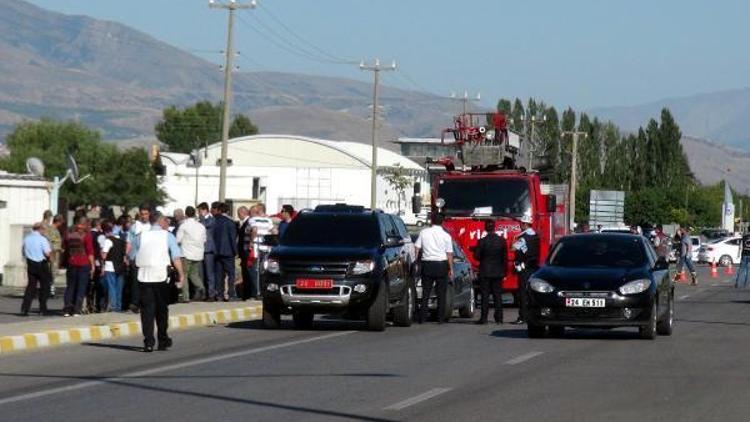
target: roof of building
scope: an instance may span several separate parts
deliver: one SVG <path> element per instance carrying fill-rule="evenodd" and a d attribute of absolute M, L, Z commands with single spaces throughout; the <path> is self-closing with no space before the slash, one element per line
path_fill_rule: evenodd
<path fill-rule="evenodd" d="M 328 167 L 359 168 L 371 166 L 372 149 L 370 145 L 353 142 L 327 140 L 294 135 L 264 134 L 235 138 L 228 141 L 228 157 L 234 165 L 253 167 Z M 425 169 L 412 160 L 389 150 L 378 147 L 378 168 L 388 168 L 398 165 L 404 168 L 421 172 Z M 205 152 L 204 164 L 217 163 L 220 157 L 221 143 L 216 143 L 208 146 Z M 177 165 L 187 164 L 189 158 L 189 154 L 167 153 L 160 155 Z"/>
<path fill-rule="evenodd" d="M 5 180 L 13 180 L 36 181 L 41 181 L 43 182 L 47 180 L 43 177 L 29 174 L 23 174 L 9 173 L 5 171 L 0 170 L 0 179 Z"/>

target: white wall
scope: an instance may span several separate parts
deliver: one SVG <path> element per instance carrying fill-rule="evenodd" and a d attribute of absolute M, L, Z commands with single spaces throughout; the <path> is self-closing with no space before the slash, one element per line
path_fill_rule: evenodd
<path fill-rule="evenodd" d="M 22 239 L 10 237 L 10 225 L 17 225 L 31 226 L 36 222 L 41 221 L 44 211 L 49 209 L 49 193 L 47 189 L 48 183 L 43 181 L 16 180 L 4 179 L 0 175 L 0 200 L 7 202 L 6 208 L 0 210 L 0 272 L 1 272 L 11 256 L 16 256 L 22 245 Z"/>

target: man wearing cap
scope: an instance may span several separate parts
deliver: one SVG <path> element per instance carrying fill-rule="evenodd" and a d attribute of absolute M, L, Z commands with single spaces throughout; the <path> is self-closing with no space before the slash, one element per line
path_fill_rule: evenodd
<path fill-rule="evenodd" d="M 530 216 L 526 215 L 521 217 L 521 225 L 522 231 L 516 238 L 513 244 L 513 249 L 515 252 L 515 270 L 518 275 L 519 287 L 518 285 L 519 308 L 519 314 L 515 324 L 524 324 L 527 316 L 528 288 L 528 281 L 530 277 L 539 267 L 539 252 L 540 244 L 539 237 L 531 226 L 532 221 Z"/>
<path fill-rule="evenodd" d="M 39 307 L 39 313 L 43 315 L 47 314 L 47 298 L 50 292 L 50 286 L 52 279 L 48 260 L 52 251 L 49 241 L 44 236 L 44 228 L 42 223 L 35 223 L 33 227 L 33 231 L 24 238 L 23 245 L 23 252 L 27 262 L 27 271 L 28 283 L 26 287 L 21 309 L 21 316 L 28 316 L 31 304 L 34 298 L 38 293 Z"/>
<path fill-rule="evenodd" d="M 172 342 L 167 333 L 169 316 L 168 309 L 169 298 L 168 269 L 171 263 L 177 271 L 176 286 L 180 288 L 184 279 L 183 269 L 181 263 L 181 252 L 174 235 L 168 231 L 169 223 L 167 217 L 158 212 L 153 212 L 150 219 L 151 226 L 149 230 L 141 232 L 135 240 L 133 246 L 135 250 L 140 295 L 142 331 L 144 336 L 144 352 L 153 352 L 155 343 L 154 332 L 154 321 L 157 326 L 158 350 L 165 350 L 172 346 Z"/>

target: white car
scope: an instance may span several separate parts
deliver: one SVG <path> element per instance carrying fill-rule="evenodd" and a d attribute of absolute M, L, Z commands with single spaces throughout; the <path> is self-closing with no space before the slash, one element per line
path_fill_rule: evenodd
<path fill-rule="evenodd" d="M 700 237 L 698 236 L 691 236 L 692 248 L 691 258 L 693 262 L 697 262 L 701 259 L 699 259 L 699 254 L 702 247 L 702 241 Z"/>
<path fill-rule="evenodd" d="M 733 236 L 728 238 L 718 239 L 703 245 L 700 249 L 698 256 L 699 262 L 706 263 L 716 262 L 720 266 L 736 265 L 740 263 L 741 257 L 741 237 Z"/>

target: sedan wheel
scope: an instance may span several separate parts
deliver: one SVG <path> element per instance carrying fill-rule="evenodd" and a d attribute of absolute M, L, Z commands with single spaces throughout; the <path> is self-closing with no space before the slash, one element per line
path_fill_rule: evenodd
<path fill-rule="evenodd" d="M 471 318 L 474 316 L 476 308 L 475 307 L 475 297 L 474 290 L 472 287 L 470 290 L 470 297 L 468 303 L 459 309 L 459 314 L 461 318 Z"/>
<path fill-rule="evenodd" d="M 719 265 L 723 267 L 727 267 L 729 266 L 733 263 L 732 258 L 728 255 L 724 255 L 720 258 L 719 263 Z"/>
<path fill-rule="evenodd" d="M 657 337 L 657 307 L 655 300 L 652 307 L 648 325 L 639 328 L 639 334 L 642 339 L 653 340 Z"/>
<path fill-rule="evenodd" d="M 657 324 L 657 331 L 659 335 L 667 336 L 671 335 L 673 331 L 674 319 L 674 291 L 670 295 L 668 306 L 667 316 L 665 320 L 661 321 Z"/>

